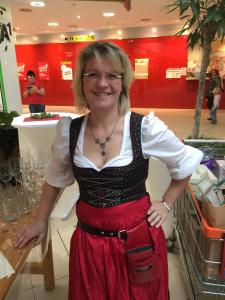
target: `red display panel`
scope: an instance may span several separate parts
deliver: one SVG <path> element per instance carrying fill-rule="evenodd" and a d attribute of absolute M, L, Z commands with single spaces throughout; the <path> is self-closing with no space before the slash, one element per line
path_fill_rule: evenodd
<path fill-rule="evenodd" d="M 111 41 L 122 47 L 127 52 L 134 68 L 135 59 L 142 58 L 149 58 L 148 71 L 148 79 L 138 79 L 134 81 L 131 90 L 131 107 L 150 108 L 178 108 L 191 109 L 195 108 L 196 97 L 198 84 L 197 80 L 188 81 L 184 75 L 179 78 L 166 78 L 166 69 L 182 68 L 187 66 L 187 57 L 188 53 L 186 43 L 186 36 L 178 37 L 169 36 L 171 37 L 158 37 L 116 40 Z M 81 48 L 88 44 L 84 42 L 79 43 L 63 43 L 28 45 L 16 45 L 17 62 L 25 62 L 27 70 L 32 69 L 38 76 L 38 62 L 48 62 L 49 72 L 49 80 L 43 82 L 46 91 L 45 102 L 46 105 L 74 105 L 74 98 L 71 87 L 72 80 L 62 80 L 61 61 L 72 61 L 72 67 L 74 71 L 76 59 Z M 220 108 L 225 108 L 224 94 L 222 97 Z M 25 81 L 20 81 L 21 92 L 23 90 Z M 23 104 L 27 104 L 26 99 L 23 99 Z"/>

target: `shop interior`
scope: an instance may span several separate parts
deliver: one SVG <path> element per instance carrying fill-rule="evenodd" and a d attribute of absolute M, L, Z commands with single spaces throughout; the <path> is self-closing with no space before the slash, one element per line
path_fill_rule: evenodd
<path fill-rule="evenodd" d="M 1 43 L 0 86 L 0 110 L 16 111 L 20 114 L 12 120 L 12 125 L 18 130 L 18 151 L 20 158 L 19 164 L 26 176 L 23 185 L 27 186 L 33 196 L 33 201 L 25 200 L 25 196 L 17 196 L 20 200 L 20 208 L 11 210 L 13 217 L 3 220 L 4 208 L 0 209 L 0 235 L 5 238 L 0 238 L 0 260 L 8 277 L 0 273 L 0 300 L 67 300 L 68 286 L 70 240 L 77 223 L 75 203 L 79 196 L 79 191 L 76 183 L 62 191 L 51 215 L 49 232 L 44 243 L 33 249 L 31 245 L 19 252 L 12 248 L 10 240 L 17 228 L 30 222 L 37 204 L 44 178 L 44 167 L 48 164 L 58 120 L 64 116 L 76 118 L 83 114 L 77 107 L 72 88 L 77 58 L 81 49 L 89 43 L 96 40 L 108 40 L 121 47 L 128 55 L 132 65 L 135 79 L 130 90 L 131 110 L 146 115 L 152 111 L 183 141 L 190 139 L 193 127 L 198 87 L 201 52 L 197 49 L 195 58 L 187 45 L 188 33 L 178 37 L 174 35 L 182 25 L 177 12 L 167 14 L 165 8 L 171 1 L 164 0 L 156 1 L 143 0 L 119 1 L 75 1 L 71 0 L 55 1 L 42 1 L 45 5 L 30 6 L 30 1 L 23 0 L 13 1 L 3 1 L 8 13 L 5 24 L 12 24 L 13 32 L 8 40 Z M 208 121 L 209 113 L 206 101 L 202 105 L 199 135 L 209 142 L 199 145 L 195 140 L 192 145 L 198 147 L 206 147 L 207 154 L 212 155 L 216 163 L 214 172 L 203 168 L 191 178 L 192 190 L 187 189 L 181 196 L 176 207 L 163 226 L 167 240 L 168 252 L 170 300 L 179 300 L 196 299 L 200 300 L 225 299 L 225 229 L 224 225 L 211 226 L 205 220 L 197 202 L 193 198 L 201 193 L 205 195 L 209 190 L 202 191 L 200 182 L 204 176 L 210 181 L 208 188 L 218 187 L 212 191 L 218 196 L 225 191 L 225 173 L 223 180 L 220 174 L 225 158 L 225 95 L 223 91 L 217 115 L 217 123 L 215 127 Z M 46 112 L 52 114 L 51 120 L 30 120 L 29 102 L 22 95 L 27 83 L 27 70 L 33 70 L 43 85 L 46 93 L 44 97 Z M 154 176 L 150 176 L 145 183 L 153 201 L 161 198 L 170 180 L 169 174 L 164 164 L 151 158 L 149 168 L 154 171 Z M 212 54 L 209 68 L 219 68 L 222 79 L 225 84 L 225 43 L 216 41 L 212 47 Z M 12 196 L 13 190 L 6 191 L 3 184 L 4 180 L 0 178 L 0 198 Z M 102 12 L 114 13 L 114 16 L 103 17 Z M 10 180 L 18 175 L 12 172 Z M 13 159 L 14 164 L 12 169 L 18 167 Z M 220 218 L 224 219 L 224 209 Z M 196 269 L 192 262 L 192 258 L 196 263 Z M 224 183 L 218 186 L 219 179 Z M 19 209 L 23 211 L 18 218 Z M 7 63 L 11 68 L 6 68 Z"/>

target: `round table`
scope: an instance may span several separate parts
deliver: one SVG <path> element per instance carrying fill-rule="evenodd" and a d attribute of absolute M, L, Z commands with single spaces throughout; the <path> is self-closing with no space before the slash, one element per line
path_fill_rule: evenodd
<path fill-rule="evenodd" d="M 29 118 L 31 114 L 24 114 L 13 119 L 12 125 L 18 129 L 20 149 L 20 153 L 21 157 L 26 158 L 27 154 L 31 155 L 35 160 L 41 155 L 49 156 L 51 150 L 51 146 L 54 140 L 56 132 L 56 125 L 59 120 L 42 120 L 28 121 L 24 121 L 25 118 Z M 59 112 L 51 112 L 51 114 L 56 114 L 61 117 L 68 116 L 73 119 L 79 117 L 79 115 L 73 113 Z"/>
<path fill-rule="evenodd" d="M 12 125 L 18 129 L 20 150 L 20 156 L 25 160 L 33 159 L 36 160 L 43 159 L 47 162 L 48 156 L 50 159 L 51 151 L 51 146 L 55 137 L 56 131 L 56 125 L 59 120 L 43 120 L 41 121 L 37 120 L 28 122 L 23 120 L 26 118 L 30 118 L 30 114 L 24 114 L 13 119 Z M 53 211 L 51 216 L 54 218 L 67 218 L 76 201 L 79 196 L 78 190 L 76 182 L 74 184 L 64 189 Z M 53 114 L 57 114 L 61 117 L 67 116 L 73 119 L 80 116 L 77 114 L 62 112 L 50 112 Z"/>

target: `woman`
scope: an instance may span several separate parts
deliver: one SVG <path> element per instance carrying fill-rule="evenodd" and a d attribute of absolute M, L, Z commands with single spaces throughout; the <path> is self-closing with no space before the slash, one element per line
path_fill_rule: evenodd
<path fill-rule="evenodd" d="M 144 117 L 129 111 L 129 90 L 133 77 L 133 73 L 129 59 L 122 49 L 108 42 L 95 42 L 82 50 L 77 64 L 74 88 L 79 106 L 90 110 L 89 114 L 77 119 L 63 118 L 58 122 L 56 138 L 53 147 L 53 158 L 46 175 L 46 180 L 38 212 L 37 221 L 16 236 L 14 242 L 15 247 L 21 247 L 35 236 L 37 245 L 46 233 L 48 220 L 52 207 L 61 187 L 72 184 L 76 177 L 80 190 L 80 197 L 76 205 L 78 225 L 71 239 L 70 258 L 69 300 L 76 300 L 129 300 L 133 299 L 140 300 L 168 300 L 168 284 L 167 253 L 164 235 L 161 226 L 169 214 L 177 198 L 186 185 L 191 174 L 202 158 L 202 153 L 198 150 L 182 144 L 178 138 L 152 113 Z M 145 181 L 148 175 L 148 158 L 152 156 L 158 158 L 167 164 L 172 180 L 161 201 L 151 202 L 145 187 Z"/>
<path fill-rule="evenodd" d="M 213 105 L 210 111 L 210 114 L 211 124 L 216 125 L 217 123 L 217 110 L 218 110 L 221 98 L 221 91 L 220 87 L 215 87 L 213 90 L 213 94 L 214 96 L 213 101 Z"/>
<path fill-rule="evenodd" d="M 215 87 L 220 87 L 222 90 L 222 85 L 223 83 L 220 77 L 219 72 L 217 69 L 212 69 L 209 73 L 209 82 L 207 91 L 205 95 L 205 96 L 207 100 L 207 106 L 209 110 L 211 110 L 213 106 L 213 100 L 214 96 L 213 91 Z M 210 117 L 207 119 L 211 121 L 211 118 Z"/>

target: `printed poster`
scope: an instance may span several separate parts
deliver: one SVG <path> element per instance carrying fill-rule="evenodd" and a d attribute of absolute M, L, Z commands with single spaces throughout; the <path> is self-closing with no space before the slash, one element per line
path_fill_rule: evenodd
<path fill-rule="evenodd" d="M 72 62 L 70 61 L 61 61 L 61 68 L 62 80 L 73 80 Z"/>
<path fill-rule="evenodd" d="M 17 63 L 17 72 L 19 80 L 25 80 L 27 79 L 26 74 L 25 67 L 25 63 Z"/>
<path fill-rule="evenodd" d="M 135 79 L 148 79 L 148 71 L 149 59 L 147 58 L 138 58 L 140 59 L 135 59 Z"/>
<path fill-rule="evenodd" d="M 221 78 L 225 80 L 225 45 L 224 41 L 223 43 L 219 40 L 212 42 L 212 50 L 210 56 L 210 60 L 209 65 L 207 69 L 207 73 L 212 69 L 214 68 L 218 70 Z M 194 50 L 189 49 L 188 54 L 188 58 L 187 75 L 186 79 L 188 80 L 193 79 L 199 79 L 200 75 L 201 64 L 202 56 L 202 49 L 197 46 L 192 49 Z"/>
<path fill-rule="evenodd" d="M 180 78 L 181 76 L 181 69 L 179 68 L 169 68 L 171 69 L 167 69 L 166 72 L 166 78 L 169 79 L 176 78 Z"/>
<path fill-rule="evenodd" d="M 38 65 L 39 80 L 49 80 L 49 67 L 47 62 L 39 62 Z"/>

